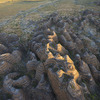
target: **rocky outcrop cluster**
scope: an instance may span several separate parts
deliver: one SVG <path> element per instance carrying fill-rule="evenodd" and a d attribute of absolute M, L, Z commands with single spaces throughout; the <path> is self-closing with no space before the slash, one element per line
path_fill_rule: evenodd
<path fill-rule="evenodd" d="M 98 82 L 99 82 L 99 78 L 98 78 L 100 67 L 100 44 L 99 40 L 100 34 L 99 36 L 100 31 L 97 27 L 93 27 L 99 25 L 100 26 L 98 18 L 99 19 L 100 13 L 87 10 L 82 12 L 77 16 L 75 16 L 64 18 L 58 17 L 58 15 L 56 14 L 51 15 L 49 20 L 45 22 L 44 20 L 44 23 L 42 27 L 37 28 L 35 34 L 34 32 L 33 38 L 30 45 L 31 51 L 35 53 L 39 60 L 42 61 L 45 70 L 44 73 L 47 73 L 50 83 L 55 95 L 58 100 L 79 100 L 77 99 L 85 100 L 86 96 L 89 99 L 94 99 L 92 98 L 98 99 L 100 94 L 100 88 Z M 95 69 L 95 74 L 98 73 L 98 74 L 97 76 L 93 74 L 92 73 L 94 67 Z M 94 26 L 92 26 L 93 22 Z M 72 60 L 70 58 L 71 56 Z"/>
<path fill-rule="evenodd" d="M 15 65 L 21 61 L 22 55 L 21 51 L 18 49 L 19 48 L 15 46 L 18 45 L 19 45 L 19 39 L 17 35 L 9 35 L 5 33 L 0 33 L 0 77 L 5 78 L 2 80 L 0 80 L 0 82 L 3 81 L 4 81 L 2 85 L 3 85 L 3 89 L 1 90 L 1 94 L 5 89 L 5 93 L 9 93 L 8 94 L 10 93 L 10 95 L 13 95 L 13 99 L 15 100 L 17 97 L 21 99 L 18 100 L 22 100 L 21 98 L 23 97 L 21 93 L 21 90 L 15 90 L 17 89 L 13 88 L 13 84 L 14 85 L 18 84 L 19 86 L 21 81 L 24 87 L 25 86 L 24 83 L 24 82 L 26 79 L 26 77 L 24 77 L 21 79 L 14 81 L 11 79 L 17 76 L 17 73 L 8 74 L 14 70 Z M 7 97 L 5 95 L 3 99 Z M 18 96 L 20 95 L 21 97 Z"/>
<path fill-rule="evenodd" d="M 99 17 L 100 17 L 100 13 L 91 11 L 90 10 L 86 10 L 81 12 L 77 15 L 75 16 L 69 16 L 61 17 L 57 14 L 55 13 L 49 16 L 49 18 L 40 21 L 40 25 L 35 29 L 32 38 L 28 43 L 28 49 L 27 54 L 23 55 L 23 51 L 19 49 L 20 45 L 19 40 L 16 35 L 0 34 L 0 39 L 1 37 L 0 44 L 0 69 L 0 74 L 3 75 L 3 85 L 1 89 L 0 88 L 0 93 L 3 94 L 6 99 L 17 100 L 56 100 L 54 99 L 61 100 L 99 100 L 100 98 L 100 30 L 98 27 L 100 26 L 100 22 Z M 26 70 L 23 74 L 18 72 L 13 71 L 14 65 L 15 64 L 19 65 L 19 62 L 23 60 L 23 56 L 24 57 L 26 57 L 24 61 L 26 63 L 25 70 Z M 10 96 L 10 98 L 7 98 L 8 93 Z M 7 42 L 4 42 L 6 38 Z"/>
<path fill-rule="evenodd" d="M 68 98 L 69 100 L 80 99 L 84 100 L 84 97 L 82 93 L 81 87 L 77 84 L 76 80 L 78 79 L 79 75 L 79 74 L 74 65 L 74 63 L 70 58 L 68 55 L 68 51 L 60 44 L 58 42 L 58 38 L 57 34 L 49 29 L 47 29 L 43 34 L 43 36 L 41 36 L 41 32 L 39 35 L 39 33 L 34 36 L 33 37 L 32 43 L 31 45 L 31 49 L 38 57 L 42 62 L 44 67 L 42 69 L 44 68 L 44 73 L 47 73 L 51 86 L 54 92 L 57 97 L 58 100 L 66 100 Z M 34 69 L 36 67 L 34 66 L 30 66 Z M 28 69 L 29 67 L 29 62 L 27 67 Z M 30 64 L 32 63 L 31 61 Z M 37 73 L 38 69 L 36 72 Z M 43 72 L 42 70 L 41 72 Z M 38 40 L 40 41 L 37 41 Z"/>
<path fill-rule="evenodd" d="M 16 42 L 18 42 L 18 38 L 17 35 L 10 35 L 3 33 L 1 33 L 0 36 L 0 75 L 6 74 L 12 71 L 14 64 L 19 63 L 21 60 L 21 52 L 19 50 L 15 49 L 15 51 L 13 48 L 13 52 L 10 48 L 9 50 L 10 45 L 12 45 Z"/>
<path fill-rule="evenodd" d="M 0 33 L 0 44 L 4 45 L 6 48 L 4 48 L 2 47 L 2 49 L 1 49 L 1 46 L 0 46 L 0 49 L 1 49 L 0 51 L 0 53 L 5 53 L 8 50 L 10 53 L 11 51 L 18 49 L 19 46 L 20 46 L 20 43 L 19 42 L 20 39 L 18 37 L 16 34 L 7 34 L 7 33 Z M 1 51 L 2 50 L 2 52 Z M 4 51 L 3 51 L 4 50 Z"/>
<path fill-rule="evenodd" d="M 30 80 L 27 76 L 23 76 L 16 80 L 13 79 L 18 76 L 18 73 L 14 72 L 16 73 L 11 73 L 6 76 L 5 76 L 3 85 L 4 89 L 5 92 L 11 95 L 12 95 L 12 99 L 15 100 L 25 100 L 25 95 L 23 91 L 23 89 L 17 89 L 18 87 L 26 88 L 27 87 L 30 85 Z M 17 87 L 17 88 L 16 88 L 16 87 Z"/>
<path fill-rule="evenodd" d="M 32 85 L 33 83 L 31 90 L 31 94 L 33 99 L 40 100 L 54 100 L 54 98 L 52 90 L 50 86 L 50 84 L 47 80 L 45 76 L 46 76 L 45 73 L 46 75 L 44 65 L 41 61 L 37 60 L 37 58 L 34 53 L 30 52 L 29 55 L 29 59 L 31 60 L 28 61 L 26 65 L 27 69 L 28 74 L 29 73 L 34 72 L 36 73 L 32 73 L 31 77 L 32 79 Z"/>

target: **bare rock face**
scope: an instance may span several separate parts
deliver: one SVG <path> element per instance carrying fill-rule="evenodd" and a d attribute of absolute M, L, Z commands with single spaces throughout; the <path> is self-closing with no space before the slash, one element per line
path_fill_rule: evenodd
<path fill-rule="evenodd" d="M 17 35 L 13 34 L 0 33 L 0 43 L 5 45 L 11 48 L 8 49 L 14 48 L 9 45 L 15 45 L 13 44 L 18 45 L 19 45 L 18 40 L 19 42 L 19 39 Z M 3 38 L 2 39 L 2 37 L 3 37 Z"/>
<path fill-rule="evenodd" d="M 19 40 L 18 36 L 14 34 L 12 34 L 0 33 L 0 42 L 3 42 L 1 43 L 5 42 L 12 43 L 10 42 L 15 42 L 15 41 Z M 3 37 L 3 38 L 2 39 L 2 37 Z M 5 41 L 6 40 L 8 41 Z"/>
<path fill-rule="evenodd" d="M 0 75 L 2 75 L 8 73 L 13 69 L 13 65 L 12 65 L 9 63 L 5 61 L 1 61 L 0 64 Z"/>
<path fill-rule="evenodd" d="M 15 51 L 13 51 L 12 54 L 8 53 L 7 53 L 0 55 L 0 61 L 4 61 L 14 64 L 14 63 L 18 63 L 21 59 L 21 52 L 17 50 Z"/>
<path fill-rule="evenodd" d="M 48 71 L 48 76 L 50 80 L 50 82 L 54 91 L 56 95 L 58 100 L 63 100 L 61 99 L 66 100 L 68 98 L 70 100 L 72 100 L 80 98 L 83 100 L 84 100 L 84 96 L 83 98 L 82 93 L 80 86 L 76 83 L 76 80 L 79 76 L 79 74 L 75 68 L 75 67 L 71 61 L 70 63 L 70 58 L 68 58 L 68 60 L 65 66 L 64 67 L 63 61 L 61 65 L 61 63 L 57 63 L 60 62 L 60 58 L 58 61 L 56 61 L 56 63 L 57 64 L 51 63 L 52 65 L 55 64 L 53 65 L 55 66 L 51 66 L 55 68 L 49 68 Z M 61 69 L 58 68 L 61 67 Z"/>
<path fill-rule="evenodd" d="M 15 51 L 14 51 L 11 53 L 13 54 L 7 53 L 0 55 L 0 75 L 6 74 L 10 72 L 11 72 L 14 67 L 13 68 L 14 64 L 15 64 L 20 62 L 21 60 L 21 52 L 17 50 Z"/>
<path fill-rule="evenodd" d="M 83 61 L 81 59 L 79 55 L 77 53 L 76 58 L 78 59 L 78 63 L 79 67 L 78 65 L 80 72 L 80 76 L 81 74 L 82 79 L 86 81 L 86 84 L 88 88 L 91 93 L 96 93 L 97 89 L 97 86 L 93 78 L 90 70 L 88 65 Z"/>
<path fill-rule="evenodd" d="M 0 44 L 0 54 L 4 53 L 8 51 L 8 48 L 2 44 Z"/>
<path fill-rule="evenodd" d="M 24 88 L 25 88 L 30 85 L 30 81 L 28 77 L 26 76 L 20 77 L 19 79 L 15 80 L 13 79 L 18 76 L 18 73 L 12 73 L 8 74 L 6 77 L 5 75 L 3 86 L 5 92 L 12 95 L 12 99 L 17 100 L 26 100 L 25 97 L 25 95 L 23 89 L 18 89 L 14 87 L 16 86 L 20 86 Z"/>
<path fill-rule="evenodd" d="M 36 87 L 37 88 L 32 88 L 32 93 L 33 99 L 42 100 L 54 100 L 54 97 L 52 93 L 52 90 L 49 83 L 47 82 L 44 76 L 45 76 L 44 73 L 41 77 L 41 79 Z"/>
<path fill-rule="evenodd" d="M 0 100 L 1 100 L 1 97 L 5 98 L 2 100 L 94 100 L 99 100 L 100 98 L 100 58 L 100 34 L 99 36 L 100 31 L 99 26 L 100 26 L 99 21 L 100 13 L 97 13 L 93 11 L 88 10 L 80 12 L 78 15 L 70 16 L 68 16 L 64 18 L 59 16 L 57 13 L 55 13 L 49 16 L 49 18 L 41 20 L 42 21 L 37 22 L 38 26 L 33 32 L 34 32 L 32 38 L 29 42 L 28 40 L 27 46 L 23 47 L 20 40 L 17 35 L 13 35 L 4 33 L 0 33 Z"/>
<path fill-rule="evenodd" d="M 92 52 L 90 53 L 97 54 L 99 53 L 99 50 L 97 46 L 93 40 L 89 39 L 89 38 L 84 36 L 82 39 L 83 42 L 86 48 L 87 47 L 89 50 L 90 51 Z"/>
<path fill-rule="evenodd" d="M 30 74 L 30 72 L 35 71 L 36 72 L 32 80 L 33 80 L 33 84 L 37 85 L 34 87 L 32 87 L 31 92 L 32 98 L 38 100 L 54 100 L 54 98 L 51 87 L 50 86 L 50 85 L 47 80 L 44 73 L 45 73 L 45 71 L 44 66 L 42 62 L 38 61 L 34 53 L 30 53 L 31 55 L 30 54 L 30 59 L 27 63 L 26 68 L 27 66 L 27 70 Z M 38 84 L 35 84 L 36 83 Z"/>
<path fill-rule="evenodd" d="M 92 65 L 88 66 L 90 67 L 91 72 L 93 76 L 97 83 L 99 81 L 100 83 L 100 71 L 99 71 Z"/>
<path fill-rule="evenodd" d="M 54 37 L 54 34 L 50 36 L 46 36 L 49 40 L 50 38 L 57 41 L 51 41 L 48 43 L 44 45 L 41 44 L 41 47 L 39 46 L 38 45 L 36 49 L 34 49 L 36 53 L 36 54 L 44 64 L 44 68 L 47 74 L 54 92 L 56 95 L 58 100 L 63 100 L 61 99 L 66 100 L 68 98 L 70 100 L 75 100 L 79 98 L 82 98 L 80 99 L 84 100 L 84 96 L 83 96 L 81 88 L 76 82 L 76 81 L 79 76 L 79 74 L 74 65 L 74 63 L 70 58 L 68 55 L 65 55 L 68 53 L 66 49 L 62 46 L 59 44 L 55 44 L 58 42 L 56 33 L 54 31 L 56 38 L 51 38 Z M 37 68 L 39 68 L 39 71 L 42 68 L 43 71 L 43 68 L 41 65 L 40 69 L 38 66 Z M 38 69 L 36 69 L 36 75 L 38 71 Z M 42 53 L 45 56 L 43 57 L 42 58 Z M 33 48 L 36 47 L 35 44 Z M 59 55 L 62 54 L 63 56 Z M 41 50 L 42 48 L 43 50 L 43 51 Z M 42 71 L 40 72 L 39 73 L 43 72 Z M 39 51 L 41 52 L 36 52 Z M 48 35 L 47 33 L 46 35 Z M 42 41 L 38 41 L 40 42 Z M 37 43 L 39 44 L 41 43 Z M 65 89 L 66 87 L 66 91 Z"/>
<path fill-rule="evenodd" d="M 92 54 L 90 54 L 86 52 L 85 54 L 84 52 L 83 59 L 87 64 L 91 64 L 97 68 L 99 70 L 100 68 L 100 64 L 96 56 Z"/>
<path fill-rule="evenodd" d="M 85 100 L 86 96 L 85 98 L 84 95 L 90 95 L 96 93 L 97 97 L 98 96 L 100 95 L 98 85 L 95 81 L 95 80 L 98 81 L 98 78 L 99 74 L 93 76 L 92 74 L 93 73 L 94 73 L 91 68 L 90 67 L 89 68 L 90 64 L 96 68 L 95 73 L 98 73 L 99 67 L 99 63 L 100 63 L 97 57 L 95 56 L 99 54 L 99 49 L 97 44 L 96 39 L 93 39 L 88 36 L 86 36 L 82 33 L 81 32 L 82 30 L 87 31 L 85 27 L 86 24 L 89 23 L 89 20 L 87 16 L 82 13 L 86 18 L 84 21 L 82 16 L 81 15 L 76 18 L 69 18 L 69 19 L 65 21 L 61 19 L 57 18 L 57 15 L 53 20 L 52 17 L 49 21 L 49 23 L 46 28 L 45 30 L 45 28 L 39 32 L 35 32 L 38 34 L 33 35 L 33 38 L 31 42 L 31 49 L 42 63 L 41 63 L 36 59 L 32 60 L 27 63 L 27 68 L 32 68 L 29 70 L 34 70 L 36 71 L 35 78 L 40 83 L 36 86 L 42 88 L 42 87 L 38 85 L 41 83 L 41 78 L 39 78 L 43 73 L 46 73 L 50 82 L 50 84 L 56 96 L 57 100 Z M 74 25 L 79 25 L 79 21 L 81 21 L 81 27 L 78 29 L 80 30 L 78 34 L 72 27 L 77 27 Z M 75 56 L 78 52 L 79 53 L 78 57 L 75 58 Z M 37 73 L 41 73 L 40 74 L 40 76 L 36 77 Z M 56 22 L 55 24 L 54 20 L 58 20 L 57 24 Z M 74 65 L 74 62 L 75 61 L 76 62 L 78 62 Z M 78 80 L 80 83 L 79 85 L 77 82 Z M 86 81 L 86 83 L 81 82 L 83 81 Z M 52 28 L 52 24 L 56 26 L 54 26 Z M 73 25 L 70 28 L 70 24 Z M 88 99 L 91 99 L 91 97 L 88 97 Z M 77 68 L 77 70 L 75 66 L 76 64 Z M 40 71 L 41 72 L 38 71 L 38 67 Z M 74 61 L 73 61 L 71 59 L 72 58 L 73 59 Z M 72 57 L 70 58 L 69 55 Z M 40 69 L 39 67 L 41 65 Z M 96 78 L 96 79 L 94 78 L 95 76 Z M 35 91 L 35 89 L 32 90 Z"/>
<path fill-rule="evenodd" d="M 13 50 L 12 53 L 10 52 L 9 48 L 9 44 L 14 42 L 18 41 L 18 39 L 17 35 L 9 35 L 5 33 L 0 33 L 0 43 L 3 43 L 1 44 L 0 45 L 0 75 L 2 75 L 7 74 L 13 70 L 14 66 L 14 64 L 16 64 L 20 62 L 21 60 L 22 54 L 21 56 L 21 51 L 17 50 Z"/>
<path fill-rule="evenodd" d="M 57 50 L 61 55 L 65 55 L 69 53 L 68 52 L 61 44 L 57 44 Z"/>
<path fill-rule="evenodd" d="M 44 65 L 39 61 L 37 61 L 36 56 L 35 57 L 34 53 L 30 53 L 32 54 L 31 57 L 33 54 L 33 58 L 32 56 L 31 60 L 28 61 L 26 65 L 27 69 L 28 72 L 32 71 L 36 71 L 35 79 L 39 81 L 41 80 L 41 76 L 43 75 L 44 71 Z"/>

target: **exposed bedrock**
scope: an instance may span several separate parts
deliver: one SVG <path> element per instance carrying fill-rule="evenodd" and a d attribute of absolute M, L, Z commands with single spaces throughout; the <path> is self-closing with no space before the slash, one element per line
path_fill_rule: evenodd
<path fill-rule="evenodd" d="M 17 36 L 18 35 L 9 35 L 5 33 L 0 33 L 0 43 L 3 43 L 1 44 L 0 45 L 0 75 L 6 74 L 10 72 L 11 72 L 14 67 L 14 65 L 20 62 L 21 60 L 22 54 L 20 50 L 19 50 L 17 46 L 15 50 L 15 48 L 11 50 L 10 48 L 9 50 L 9 44 L 13 44 L 11 43 L 15 42 L 19 40 Z"/>
<path fill-rule="evenodd" d="M 95 83 L 95 80 L 94 81 L 93 74 L 91 72 L 88 65 L 83 60 L 81 60 L 80 55 L 78 54 L 76 55 L 77 63 L 78 64 L 78 68 L 80 72 L 80 76 L 81 76 L 81 78 L 85 81 L 87 86 L 89 90 L 92 94 L 97 93 L 98 95 L 100 95 L 100 93 L 98 91 L 100 91 L 100 89 L 99 90 L 97 84 Z M 92 67 L 92 66 L 91 67 Z M 92 70 L 92 69 L 91 69 Z M 98 94 L 99 93 L 99 94 Z"/>
<path fill-rule="evenodd" d="M 100 68 L 100 63 L 98 57 L 95 55 L 99 55 L 99 48 L 98 43 L 100 43 L 96 41 L 97 36 L 96 33 L 92 34 L 97 31 L 94 28 L 93 32 L 90 30 L 92 30 L 90 26 L 88 30 L 85 26 L 91 23 L 90 21 L 95 14 L 89 15 L 88 14 L 86 15 L 83 14 L 83 16 L 79 15 L 78 18 L 74 18 L 74 17 L 63 20 L 64 19 L 60 18 L 56 15 L 56 16 L 51 18 L 45 26 L 45 23 L 42 31 L 42 27 L 37 29 L 41 29 L 39 33 L 36 29 L 36 33 L 33 36 L 30 47 L 31 51 L 35 53 L 39 60 L 42 61 L 43 65 L 43 68 L 41 67 L 44 71 L 44 73 L 47 73 L 51 86 L 58 100 L 84 100 L 84 95 L 96 94 L 98 97 L 100 94 L 99 87 L 97 83 L 95 82 L 99 81 L 99 79 L 94 77 L 98 77 L 99 76 L 99 72 L 98 71 Z M 33 60 L 34 61 L 30 61 L 30 68 L 37 69 L 34 65 L 32 68 L 32 64 L 36 61 L 38 65 L 36 66 L 39 66 L 39 61 Z M 92 72 L 93 73 L 94 73 L 90 67 L 89 68 L 90 65 L 95 67 L 94 68 L 96 69 L 97 76 L 93 76 Z M 84 34 L 88 31 L 90 31 L 90 37 L 87 35 Z M 78 54 L 80 59 L 76 59 L 75 55 Z M 71 59 L 72 58 L 76 63 L 74 66 L 74 62 Z M 78 84 L 77 81 L 81 82 L 81 84 Z M 77 63 L 77 70 L 75 66 Z M 75 26 L 80 25 L 80 27 L 78 27 Z M 81 81 L 85 81 L 87 83 L 85 83 Z M 79 32 L 76 31 L 78 31 L 77 29 L 79 29 Z M 75 31 L 74 29 L 76 27 L 76 29 Z M 96 21 L 95 25 L 97 23 Z M 81 32 L 84 31 L 84 33 Z M 95 38 L 92 37 L 95 36 Z"/>
<path fill-rule="evenodd" d="M 33 30 L 33 33 L 31 39 L 27 44 L 28 46 L 24 45 L 24 43 L 21 44 L 21 41 L 17 35 L 13 35 L 4 33 L 0 33 L 0 83 L 1 87 L 0 85 L 0 97 L 3 93 L 3 98 L 7 97 L 6 98 L 5 100 L 11 99 L 12 100 L 94 100 L 100 100 L 100 29 L 98 28 L 100 25 L 100 13 L 87 10 L 81 12 L 74 16 L 69 16 L 61 17 L 56 13 L 55 13 L 51 15 L 46 19 L 40 20 L 42 21 L 37 22 L 37 28 Z M 25 48 L 26 52 L 23 51 Z M 27 47 L 25 47 L 21 46 L 23 45 Z"/>
<path fill-rule="evenodd" d="M 47 74 L 52 87 L 54 92 L 56 95 L 58 100 L 63 100 L 61 99 L 66 100 L 66 99 L 70 100 L 74 100 L 78 99 L 77 100 L 81 98 L 81 100 L 84 100 L 84 98 L 81 88 L 76 82 L 76 81 L 79 76 L 79 74 L 74 65 L 74 63 L 67 54 L 68 54 L 68 52 L 61 44 L 57 44 L 58 42 L 57 36 L 55 32 L 52 33 L 54 34 L 47 36 L 45 35 L 49 35 L 44 33 L 44 35 L 47 39 L 47 44 L 43 45 L 40 40 L 39 43 L 35 43 L 34 46 L 32 42 L 32 46 L 31 50 L 33 47 L 34 51 L 38 57 L 43 63 L 45 71 Z M 30 64 L 31 64 L 35 61 L 33 59 L 31 62 L 30 60 Z M 28 66 L 27 66 L 29 69 L 29 65 L 31 68 L 32 66 L 31 67 L 28 62 Z M 34 69 L 36 69 L 34 65 L 33 68 Z M 33 39 L 33 43 L 34 41 L 36 39 Z M 38 37 L 37 35 L 35 38 Z M 52 40 L 52 41 L 50 40 L 51 38 Z M 37 74 L 37 69 L 36 72 Z M 48 40 L 49 38 L 49 42 Z"/>
<path fill-rule="evenodd" d="M 25 97 L 25 95 L 23 89 L 17 89 L 18 85 L 19 86 L 23 88 L 25 88 L 29 86 L 30 84 L 30 80 L 27 76 L 23 76 L 16 80 L 13 79 L 18 76 L 18 73 L 14 72 L 16 73 L 11 73 L 5 76 L 3 86 L 5 92 L 10 94 L 11 96 L 12 94 L 12 99 L 15 100 L 26 100 Z M 17 86 L 17 87 L 16 88 L 16 86 Z"/>
<path fill-rule="evenodd" d="M 12 71 L 13 67 L 14 69 L 14 64 L 16 64 L 20 62 L 21 60 L 21 52 L 17 50 L 13 51 L 10 55 L 10 53 L 1 54 L 0 57 L 0 75 L 6 74 Z"/>

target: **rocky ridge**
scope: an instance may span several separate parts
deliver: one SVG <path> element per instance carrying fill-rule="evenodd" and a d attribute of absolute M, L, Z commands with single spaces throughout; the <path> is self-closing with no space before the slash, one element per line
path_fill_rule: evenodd
<path fill-rule="evenodd" d="M 49 16 L 49 18 L 41 20 L 36 28 L 33 33 L 34 33 L 31 40 L 27 42 L 27 47 L 25 47 L 29 49 L 21 49 L 24 48 L 20 43 L 20 38 L 16 35 L 11 35 L 4 33 L 0 33 L 0 73 L 1 77 L 0 81 L 2 82 L 0 90 L 0 98 L 2 98 L 2 100 L 100 100 L 100 28 L 99 30 L 100 22 L 100 13 L 89 10 L 85 10 L 85 11 L 79 13 L 78 15 L 74 16 L 68 16 L 62 17 L 55 13 Z M 25 69 L 22 69 L 22 71 L 25 70 L 23 74 L 15 67 L 23 61 L 23 56 L 24 58 L 26 57 L 25 65 Z M 41 24 L 42 22 L 42 25 L 38 25 Z"/>

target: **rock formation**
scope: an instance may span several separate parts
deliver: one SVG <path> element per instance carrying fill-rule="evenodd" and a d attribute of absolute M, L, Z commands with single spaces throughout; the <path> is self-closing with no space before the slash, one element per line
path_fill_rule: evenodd
<path fill-rule="evenodd" d="M 59 17 L 57 13 L 54 13 L 47 18 L 47 19 L 40 21 L 40 24 L 42 23 L 42 25 L 40 25 L 33 31 L 32 35 L 32 39 L 28 41 L 26 49 L 25 48 L 21 43 L 21 41 L 17 35 L 12 34 L 0 33 L 0 82 L 2 82 L 2 86 L 0 86 L 0 98 L 3 98 L 3 100 L 59 100 L 100 100 L 100 29 L 98 28 L 100 25 L 100 19 L 99 21 L 100 14 L 89 10 L 84 10 L 86 11 L 79 12 L 78 15 L 72 16 Z M 25 50 L 27 51 L 22 51 Z"/>

